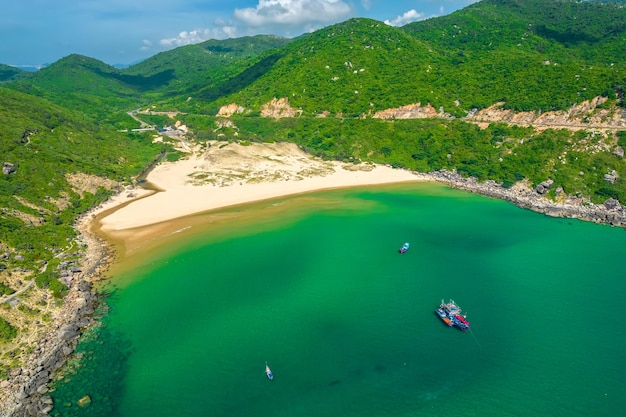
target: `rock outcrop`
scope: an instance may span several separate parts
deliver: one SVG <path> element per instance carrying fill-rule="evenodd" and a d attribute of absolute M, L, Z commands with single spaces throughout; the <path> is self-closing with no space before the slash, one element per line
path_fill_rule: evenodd
<path fill-rule="evenodd" d="M 16 167 L 15 164 L 8 162 L 4 162 L 2 171 L 4 175 L 8 175 L 16 171 Z"/>
<path fill-rule="evenodd" d="M 280 118 L 289 117 L 294 117 L 301 114 L 303 110 L 296 110 L 292 108 L 289 104 L 288 99 L 283 97 L 279 99 L 274 98 L 269 102 L 265 104 L 261 107 L 261 117 L 271 117 L 276 119 Z"/>
<path fill-rule="evenodd" d="M 231 103 L 220 108 L 217 114 L 218 117 L 229 117 L 233 115 L 234 114 L 239 114 L 244 112 L 245 108 L 236 104 L 237 103 Z"/>
<path fill-rule="evenodd" d="M 519 207 L 528 209 L 554 217 L 571 218 L 626 228 L 626 208 L 614 199 L 609 199 L 602 204 L 595 204 L 583 199 L 571 197 L 566 197 L 564 202 L 557 202 L 549 199 L 542 195 L 546 192 L 545 187 L 551 185 L 550 181 L 543 182 L 533 190 L 528 184 L 521 182 L 510 188 L 505 188 L 493 181 L 478 182 L 475 178 L 465 178 L 455 172 L 439 171 L 428 174 L 430 178 L 436 181 L 448 184 L 453 187 L 508 201 Z"/>
<path fill-rule="evenodd" d="M 388 119 L 405 119 L 428 118 L 451 118 L 451 116 L 445 113 L 441 107 L 438 112 L 429 102 L 426 106 L 422 106 L 421 103 L 416 103 L 403 106 L 396 108 L 387 109 L 376 112 L 371 118 Z"/>
<path fill-rule="evenodd" d="M 503 108 L 506 103 L 500 102 L 485 109 L 472 111 L 463 120 L 475 122 L 499 122 L 526 125 L 553 127 L 592 128 L 626 128 L 626 111 L 619 108 L 607 109 L 598 107 L 609 99 L 602 97 L 597 97 L 592 100 L 588 100 L 573 106 L 568 111 L 528 112 L 517 112 Z"/>

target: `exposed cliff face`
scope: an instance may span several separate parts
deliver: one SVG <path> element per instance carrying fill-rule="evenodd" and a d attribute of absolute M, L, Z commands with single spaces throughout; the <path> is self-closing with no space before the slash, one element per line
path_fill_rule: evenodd
<path fill-rule="evenodd" d="M 505 102 L 497 103 L 485 109 L 471 111 L 462 120 L 475 123 L 485 124 L 497 122 L 533 126 L 538 129 L 547 128 L 564 128 L 576 130 L 583 129 L 600 129 L 605 130 L 620 129 L 626 129 L 626 110 L 616 107 L 608 108 L 600 107 L 608 100 L 605 96 L 596 98 L 574 105 L 568 111 L 532 112 L 517 112 L 504 108 Z M 417 103 L 378 111 L 369 117 L 380 119 L 404 119 L 437 118 L 453 119 L 454 117 L 441 108 L 437 110 L 429 102 L 425 105 Z M 297 110 L 291 107 L 287 98 L 275 98 L 261 107 L 261 116 L 275 118 L 294 117 L 302 114 L 302 110 Z M 217 116 L 225 117 L 244 112 L 246 108 L 233 103 L 220 108 Z M 330 112 L 323 112 L 316 117 L 328 117 Z M 337 117 L 341 117 L 340 113 Z"/>
<path fill-rule="evenodd" d="M 235 114 L 243 113 L 245 109 L 243 108 L 245 107 L 240 106 L 235 103 L 232 103 L 221 107 L 217 115 L 219 117 L 229 117 Z"/>
<path fill-rule="evenodd" d="M 421 103 L 416 103 L 403 106 L 379 111 L 372 115 L 373 118 L 386 119 L 405 119 L 428 118 L 451 118 L 451 115 L 445 113 L 441 107 L 438 112 L 429 102 L 426 106 L 422 106 Z"/>
<path fill-rule="evenodd" d="M 626 111 L 619 108 L 598 108 L 608 100 L 606 97 L 597 97 L 592 100 L 588 100 L 573 106 L 568 111 L 532 112 L 517 112 L 503 108 L 506 103 L 500 102 L 485 109 L 472 111 L 461 120 L 478 123 L 489 123 L 498 122 L 533 126 L 539 129 L 552 127 L 574 129 L 626 129 Z M 425 107 L 419 103 L 383 110 L 373 113 L 372 118 L 389 119 L 445 118 L 449 119 L 453 117 L 441 108 L 437 110 L 428 103 Z"/>
<path fill-rule="evenodd" d="M 278 119 L 278 118 L 293 117 L 298 116 L 302 114 L 302 110 L 296 110 L 289 105 L 288 98 L 284 97 L 279 99 L 274 98 L 269 102 L 262 105 L 260 111 L 261 117 L 270 117 Z M 217 114 L 218 117 L 229 117 L 235 114 L 239 114 L 245 112 L 245 108 L 234 103 L 231 103 L 220 108 Z"/>
<path fill-rule="evenodd" d="M 302 110 L 295 110 L 290 106 L 287 98 L 284 97 L 279 99 L 274 98 L 269 102 L 265 104 L 261 107 L 261 117 L 270 117 L 278 119 L 278 118 L 291 117 L 302 114 Z"/>
<path fill-rule="evenodd" d="M 562 128 L 585 129 L 589 128 L 618 129 L 626 128 L 626 111 L 618 108 L 609 109 L 597 108 L 608 100 L 604 97 L 597 97 L 590 101 L 585 101 L 572 107 L 566 111 L 534 112 L 516 112 L 502 108 L 505 103 L 501 102 L 493 105 L 486 109 L 470 112 L 464 120 L 475 122 L 500 122 L 533 126 L 538 127 L 557 127 Z"/>
<path fill-rule="evenodd" d="M 67 174 L 65 177 L 68 183 L 72 186 L 73 190 L 82 196 L 86 191 L 94 195 L 100 187 L 110 190 L 117 188 L 120 184 L 118 182 L 102 177 L 76 172 L 78 173 Z"/>

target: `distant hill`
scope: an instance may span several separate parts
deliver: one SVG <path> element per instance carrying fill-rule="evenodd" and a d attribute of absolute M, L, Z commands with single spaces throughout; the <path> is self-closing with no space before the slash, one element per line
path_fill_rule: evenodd
<path fill-rule="evenodd" d="M 484 132 L 457 121 L 472 111 L 503 102 L 502 109 L 544 111 L 564 109 L 601 95 L 609 99 L 599 102 L 605 112 L 624 104 L 623 94 L 626 83 L 626 55 L 623 48 L 626 37 L 626 9 L 623 4 L 553 0 L 484 0 L 455 13 L 397 28 L 372 19 L 356 18 L 292 39 L 264 36 L 209 41 L 168 51 L 121 70 L 89 57 L 72 54 L 32 74 L 7 66 L 0 66 L 5 82 L 0 99 L 4 128 L 1 135 L 6 162 L 19 161 L 34 172 L 16 183 L 17 176 L 3 177 L 6 196 L 25 194 L 39 205 L 48 197 L 68 190 L 62 174 L 73 170 L 122 180 L 155 153 L 149 134 L 129 137 L 114 130 L 139 126 L 127 113 L 138 108 L 186 112 L 179 117 L 190 126 L 199 140 L 218 138 L 213 119 L 221 105 L 235 103 L 247 110 L 225 138 L 236 139 L 235 132 L 251 140 L 290 140 L 323 157 L 350 160 L 369 158 L 378 162 L 419 170 L 454 169 L 482 180 L 490 178 L 509 184 L 525 178 L 535 182 L 554 176 L 568 192 L 574 190 L 598 199 L 610 196 L 626 200 L 626 190 L 622 190 L 626 171 L 623 160 L 615 159 L 626 138 L 609 136 L 602 140 L 602 154 L 586 155 L 582 144 L 576 149 L 582 159 L 569 172 L 554 174 L 553 162 L 575 142 L 598 141 L 595 137 L 559 135 L 542 142 L 548 149 L 521 146 L 516 140 L 525 135 L 532 137 L 530 130 L 491 129 Z M 384 122 L 358 122 L 378 111 L 419 103 L 446 117 L 428 123 L 396 124 L 397 132 Z M 262 106 L 274 98 L 286 99 L 298 118 L 279 124 L 258 118 Z M 601 170 L 603 174 L 578 187 L 573 175 L 584 170 Z M 450 125 L 463 136 L 440 143 Z M 153 124 L 169 122 L 166 115 L 144 115 Z M 619 176 L 615 183 L 603 184 L 603 175 L 615 171 Z M 56 172 L 52 188 L 42 185 Z M 337 121 L 319 122 L 321 114 Z M 464 157 L 454 157 L 462 145 Z M 16 201 L 10 198 L 5 203 L 14 208 Z M 115 165 L 122 159 L 128 167 Z M 445 121 L 456 117 L 455 125 Z M 356 123 L 341 122 L 353 118 Z"/>
<path fill-rule="evenodd" d="M 6 83 L 4 82 L 14 81 L 20 78 L 27 75 L 25 71 L 21 69 L 8 65 L 0 64 L 0 83 Z"/>
<path fill-rule="evenodd" d="M 209 86 L 214 86 L 236 75 L 255 63 L 268 51 L 280 48 L 289 43 L 290 39 L 269 35 L 260 35 L 224 40 L 210 40 L 197 44 L 185 46 L 157 54 L 120 72 L 128 76 L 153 77 L 163 73 L 171 74 L 167 84 L 159 85 L 160 93 L 164 95 L 188 94 Z"/>
<path fill-rule="evenodd" d="M 165 97 L 178 96 L 186 98 L 191 91 L 217 84 L 242 71 L 267 50 L 285 45 L 290 40 L 274 36 L 265 35 L 218 41 L 212 40 L 199 44 L 186 46 L 158 54 L 131 67 L 119 69 L 92 58 L 75 54 L 65 57 L 33 74 L 27 78 L 8 86 L 26 93 L 45 97 L 54 102 L 69 107 L 80 108 L 93 115 L 119 121 L 127 111 L 153 101 L 158 101 Z"/>

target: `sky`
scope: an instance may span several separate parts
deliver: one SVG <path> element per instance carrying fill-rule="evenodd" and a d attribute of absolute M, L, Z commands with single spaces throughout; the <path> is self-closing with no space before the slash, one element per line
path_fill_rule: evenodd
<path fill-rule="evenodd" d="M 250 35 L 269 34 L 292 38 L 355 17 L 367 17 L 395 26 L 402 26 L 408 23 L 448 14 L 472 4 L 478 0 L 18 0 L 11 0 L 2 6 L 0 17 L 0 63 L 15 66 L 34 67 L 52 63 L 66 56 L 76 53 L 100 60 L 110 65 L 131 65 L 166 50 L 211 39 L 237 38 Z"/>

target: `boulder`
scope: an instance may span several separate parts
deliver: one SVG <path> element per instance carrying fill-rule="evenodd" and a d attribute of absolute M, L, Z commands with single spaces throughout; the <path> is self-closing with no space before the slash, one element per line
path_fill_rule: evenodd
<path fill-rule="evenodd" d="M 538 186 L 537 184 L 536 191 L 537 193 L 542 195 L 549 191 L 549 187 L 545 187 L 543 184 L 539 184 Z"/>
<path fill-rule="evenodd" d="M 91 404 L 91 399 L 89 395 L 86 395 L 84 396 L 78 400 L 78 405 L 81 407 L 85 407 Z"/>
<path fill-rule="evenodd" d="M 16 171 L 16 168 L 14 164 L 8 162 L 4 162 L 3 167 L 3 173 L 4 175 L 8 175 Z"/>
<path fill-rule="evenodd" d="M 79 335 L 78 331 L 78 327 L 74 324 L 69 324 L 64 326 L 63 326 L 58 333 L 58 338 L 62 340 L 70 340 L 75 338 Z"/>
<path fill-rule="evenodd" d="M 612 184 L 617 180 L 618 176 L 616 171 L 614 170 L 613 169 L 610 173 L 604 174 L 604 180 Z"/>
<path fill-rule="evenodd" d="M 603 204 L 606 209 L 611 210 L 618 208 L 621 206 L 618 200 L 611 198 L 607 200 L 603 203 Z"/>

